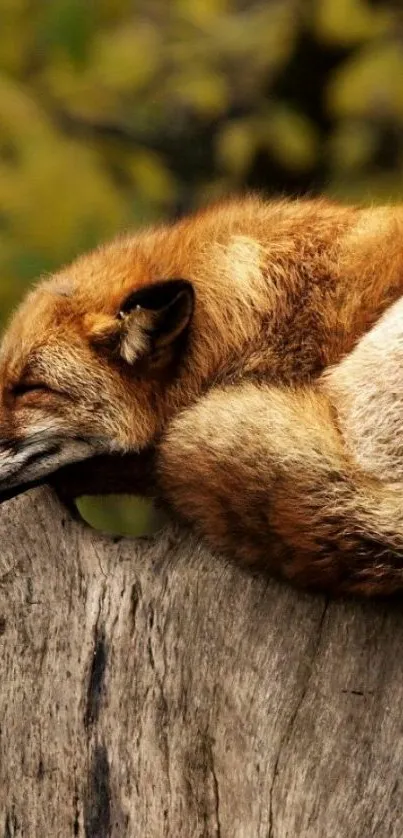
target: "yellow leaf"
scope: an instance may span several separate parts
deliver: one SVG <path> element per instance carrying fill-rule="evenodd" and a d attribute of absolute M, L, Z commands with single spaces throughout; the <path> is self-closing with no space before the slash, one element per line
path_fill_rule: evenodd
<path fill-rule="evenodd" d="M 94 41 L 90 57 L 90 75 L 97 79 L 98 83 L 109 89 L 132 92 L 147 83 L 154 74 L 159 64 L 160 56 L 160 49 L 158 31 L 155 27 L 139 22 L 135 25 L 128 25 L 126 21 L 122 26 L 110 31 L 100 32 Z"/>
<path fill-rule="evenodd" d="M 399 45 L 392 42 L 391 43 L 371 45 L 355 54 L 336 71 L 328 87 L 327 96 L 328 105 L 331 112 L 340 117 L 368 115 L 396 115 L 403 118 L 403 55 Z"/>
<path fill-rule="evenodd" d="M 176 0 L 174 7 L 174 11 L 177 16 L 185 19 L 189 22 L 197 26 L 203 26 L 212 21 L 216 22 L 218 16 L 223 14 L 227 9 L 229 4 L 227 0 Z"/>
<path fill-rule="evenodd" d="M 24 66 L 27 54 L 34 48 L 35 32 L 29 14 L 29 0 L 0 0 L 1 35 L 0 40 L 0 67 L 9 73 L 18 74 Z"/>
<path fill-rule="evenodd" d="M 256 139 L 253 133 L 251 126 L 247 119 L 228 122 L 223 128 L 218 136 L 217 145 L 217 159 L 220 165 L 226 170 L 236 174 L 242 174 L 247 170 L 256 147 Z"/>
<path fill-rule="evenodd" d="M 354 43 L 376 37 L 393 28 L 394 17 L 391 9 L 376 8 L 372 6 L 365 0 L 317 0 L 314 6 L 313 27 L 321 39 L 328 42 L 347 46 Z"/>
<path fill-rule="evenodd" d="M 151 201 L 164 202 L 172 198 L 175 191 L 175 182 L 173 177 L 157 156 L 151 152 L 143 149 L 137 149 L 132 155 L 126 171 L 131 175 L 135 188 L 140 190 L 144 194 L 148 196 Z"/>
<path fill-rule="evenodd" d="M 370 161 L 376 147 L 376 143 L 378 135 L 375 127 L 363 121 L 351 120 L 345 120 L 338 125 L 330 139 L 328 149 L 329 157 L 332 168 L 337 171 L 343 172 L 358 169 L 366 164 Z"/>
<path fill-rule="evenodd" d="M 40 73 L 38 79 L 41 89 L 46 91 L 57 103 L 74 115 L 91 120 L 100 119 L 104 121 L 115 118 L 120 103 L 115 91 L 105 88 L 93 74 L 91 65 L 84 68 L 78 67 L 63 54 L 53 58 L 52 64 L 47 64 Z"/>
<path fill-rule="evenodd" d="M 126 212 L 123 194 L 119 191 L 94 151 L 59 134 L 38 105 L 25 95 L 21 88 L 0 77 L 0 142 L 13 151 L 11 160 L 4 156 L 0 163 L 0 206 L 6 209 L 8 227 L 12 236 L 32 250 L 43 248 L 44 252 L 61 258 L 72 253 L 80 243 L 84 246 L 91 237 L 112 234 L 125 220 Z"/>
<path fill-rule="evenodd" d="M 271 108 L 268 116 L 262 121 L 261 130 L 261 139 L 270 149 L 278 161 L 283 165 L 293 170 L 304 170 L 313 166 L 316 159 L 318 148 L 318 136 L 314 125 L 304 114 L 296 112 L 285 105 L 279 104 Z"/>
<path fill-rule="evenodd" d="M 17 145 L 23 145 L 31 139 L 39 139 L 49 134 L 49 124 L 46 116 L 30 95 L 24 90 L 23 86 L 13 81 L 8 77 L 0 75 L 0 136 L 13 136 Z"/>
<path fill-rule="evenodd" d="M 212 71 L 208 69 L 200 70 L 191 70 L 188 67 L 186 72 L 171 76 L 169 80 L 169 90 L 172 96 L 177 97 L 180 101 L 193 109 L 197 112 L 209 115 L 213 115 L 221 112 L 226 104 L 227 98 L 227 86 L 225 78 L 217 72 Z"/>

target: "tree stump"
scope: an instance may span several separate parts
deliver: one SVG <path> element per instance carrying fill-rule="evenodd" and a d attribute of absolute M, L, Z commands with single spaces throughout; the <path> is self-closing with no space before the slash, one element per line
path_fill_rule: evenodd
<path fill-rule="evenodd" d="M 0 510 L 0 835 L 9 838 L 215 838 L 400 838 L 403 834 L 403 799 L 402 778 L 403 618 L 400 604 L 331 600 L 297 591 L 224 562 L 178 529 L 168 527 L 158 538 L 142 541 L 106 538 L 70 519 L 51 492 L 42 488 L 3 505 Z"/>

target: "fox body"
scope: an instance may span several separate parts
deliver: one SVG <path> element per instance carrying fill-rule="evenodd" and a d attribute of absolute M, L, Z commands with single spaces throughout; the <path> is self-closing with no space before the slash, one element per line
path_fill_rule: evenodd
<path fill-rule="evenodd" d="M 0 356 L 0 489 L 3 500 L 36 483 L 51 480 L 70 493 L 147 490 L 159 496 L 208 540 L 212 548 L 248 563 L 262 565 L 298 583 L 337 592 L 390 593 L 403 588 L 403 364 L 403 208 L 347 208 L 322 200 L 265 202 L 253 197 L 217 205 L 176 223 L 121 238 L 82 257 L 56 275 L 42 280 L 17 310 L 4 337 Z"/>

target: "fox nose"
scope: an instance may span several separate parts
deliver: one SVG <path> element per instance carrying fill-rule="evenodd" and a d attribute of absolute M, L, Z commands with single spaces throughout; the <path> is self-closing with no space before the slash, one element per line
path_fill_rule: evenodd
<path fill-rule="evenodd" d="M 27 445 L 26 441 L 21 440 L 0 438 L 0 503 L 9 500 L 22 492 L 43 482 L 43 479 L 26 479 L 24 476 L 27 470 L 37 463 L 39 464 L 44 457 L 49 455 L 49 449 L 45 452 L 41 446 L 35 445 Z"/>
<path fill-rule="evenodd" d="M 43 441 L 35 438 L 24 439 L 0 440 L 0 487 L 5 480 L 18 478 L 19 473 L 27 469 L 36 465 L 40 465 L 41 461 L 50 456 L 57 455 L 60 445 L 55 442 L 45 445 Z"/>
<path fill-rule="evenodd" d="M 53 429 L 52 434 L 44 434 L 42 429 L 37 430 L 20 437 L 8 439 L 0 436 L 0 503 L 4 502 L 29 489 L 48 482 L 50 475 L 69 463 L 78 462 L 92 456 L 100 442 L 96 441 L 89 442 L 81 437 L 65 437 L 62 432 Z"/>

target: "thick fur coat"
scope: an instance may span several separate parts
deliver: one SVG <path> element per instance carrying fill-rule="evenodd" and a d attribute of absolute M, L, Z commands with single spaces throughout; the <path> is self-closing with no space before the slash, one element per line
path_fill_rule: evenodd
<path fill-rule="evenodd" d="M 42 280 L 18 309 L 5 335 L 1 350 L 0 485 L 4 499 L 38 482 L 52 479 L 65 493 L 148 490 L 158 496 L 205 537 L 213 548 L 251 565 L 262 565 L 296 582 L 336 592 L 390 593 L 403 588 L 403 417 L 402 413 L 403 307 L 403 208 L 347 208 L 324 200 L 266 202 L 252 197 L 217 205 L 176 223 L 121 238 L 81 258 L 55 276 Z"/>

